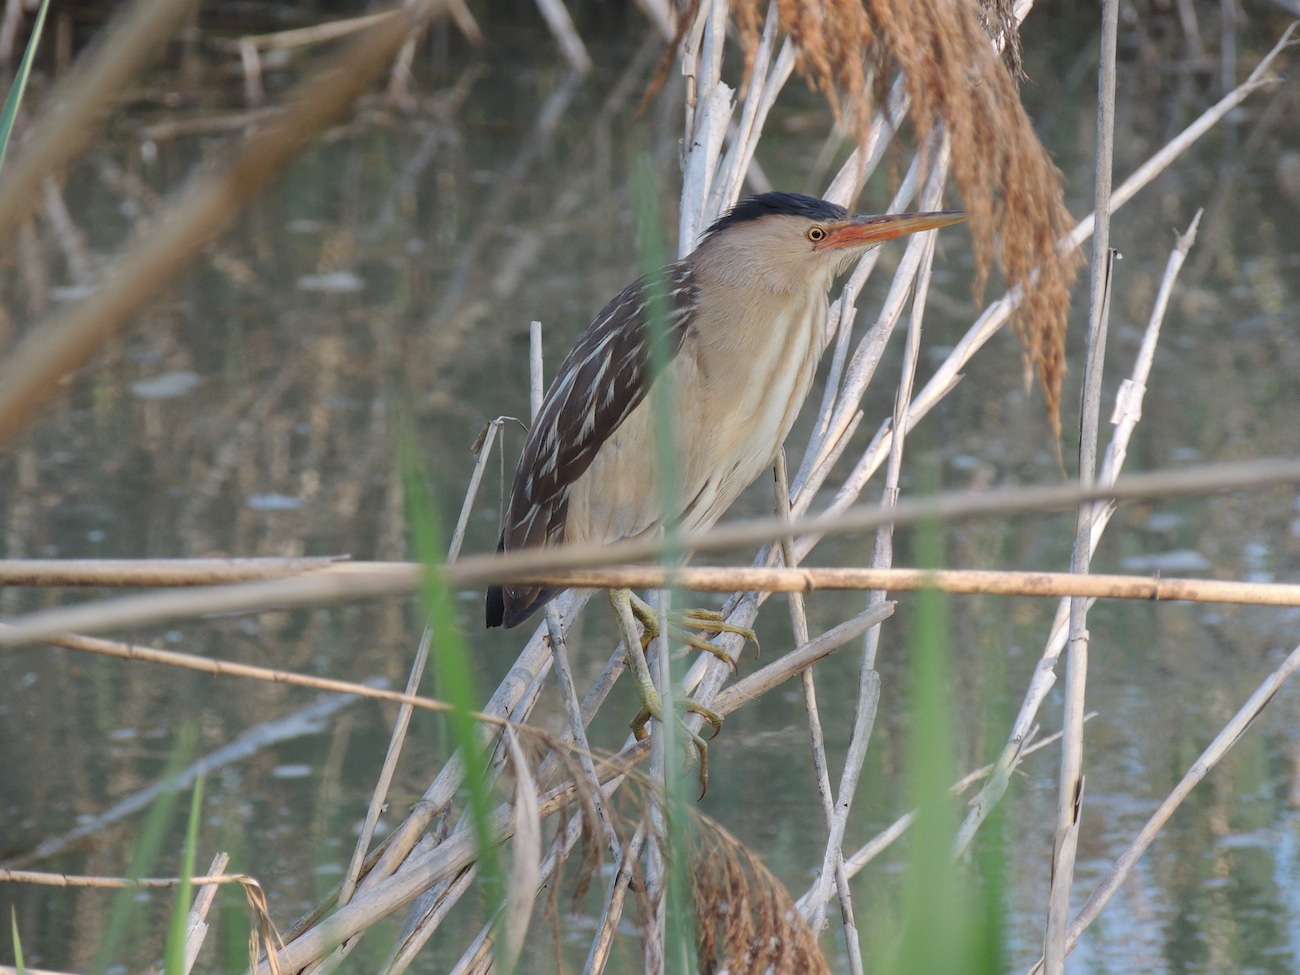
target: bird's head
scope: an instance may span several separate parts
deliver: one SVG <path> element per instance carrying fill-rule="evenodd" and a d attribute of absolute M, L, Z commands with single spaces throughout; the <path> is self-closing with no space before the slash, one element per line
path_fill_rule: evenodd
<path fill-rule="evenodd" d="M 805 195 L 772 191 L 742 200 L 710 227 L 692 258 L 717 275 L 752 285 L 761 283 L 773 291 L 800 292 L 812 286 L 826 290 L 834 277 L 867 251 L 888 240 L 911 233 L 944 227 L 967 219 L 963 210 L 883 215 L 857 215 L 834 203 Z"/>

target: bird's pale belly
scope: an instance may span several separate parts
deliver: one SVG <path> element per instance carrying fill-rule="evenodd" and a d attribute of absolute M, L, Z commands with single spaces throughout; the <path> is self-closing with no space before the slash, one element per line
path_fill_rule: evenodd
<path fill-rule="evenodd" d="M 671 406 L 675 462 L 674 485 L 664 485 L 656 439 L 656 397 L 654 391 L 629 415 L 570 490 L 565 536 L 567 541 L 605 543 L 642 535 L 672 518 L 684 531 L 708 527 L 720 517 L 746 487 L 771 466 L 809 391 L 820 355 L 823 318 L 793 322 L 778 333 L 784 339 L 779 348 L 755 349 L 726 358 L 708 357 L 713 366 L 708 376 L 702 375 L 692 349 L 682 349 L 670 370 L 672 387 L 674 391 Z"/>

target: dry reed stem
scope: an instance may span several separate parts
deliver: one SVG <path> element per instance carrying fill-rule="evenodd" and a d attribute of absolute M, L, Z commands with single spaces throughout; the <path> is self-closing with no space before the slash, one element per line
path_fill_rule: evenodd
<path fill-rule="evenodd" d="M 381 23 L 396 14 L 398 9 L 389 9 L 375 13 L 262 34 L 250 34 L 235 38 L 215 38 L 213 42 L 217 47 L 231 51 L 238 51 L 243 45 L 250 44 L 260 50 L 288 50 L 343 38 Z"/>
<path fill-rule="evenodd" d="M 506 896 L 501 922 L 504 929 L 503 947 L 494 960 L 504 972 L 513 970 L 521 953 L 532 912 L 533 900 L 541 881 L 541 821 L 531 771 L 516 734 L 507 728 L 505 737 L 516 780 L 515 797 L 514 839 Z"/>
<path fill-rule="evenodd" d="M 1096 483 L 1102 387 L 1115 256 L 1109 246 L 1113 166 L 1118 0 L 1103 0 L 1100 45 L 1094 202 L 1095 228 L 1091 266 L 1089 324 L 1083 380 L 1077 477 L 1083 486 Z M 1074 597 L 1070 600 L 1062 723 L 1063 732 L 1056 817 L 1044 938 L 1044 954 L 1048 975 L 1064 975 L 1066 929 L 1068 924 L 1084 792 L 1084 722 L 1089 643 L 1087 598 Z M 1078 508 L 1070 571 L 1080 574 L 1089 573 L 1093 546 L 1094 505 L 1088 502 Z"/>
<path fill-rule="evenodd" d="M 636 866 L 644 849 L 646 830 L 643 818 L 632 837 L 624 846 L 623 856 L 616 858 L 617 866 L 610 879 L 597 926 L 597 932 L 592 941 L 583 970 L 583 975 L 594 975 L 603 971 L 608 959 L 618 921 L 621 917 L 626 896 L 636 873 Z"/>
<path fill-rule="evenodd" d="M 830 779 L 830 769 L 812 668 L 807 668 L 799 673 L 809 731 L 813 772 L 827 832 L 833 835 L 836 816 L 834 791 Z M 851 889 L 843 872 L 842 858 L 832 865 L 845 930 L 850 972 L 856 975 L 864 970 L 854 917 Z M 791 508 L 785 451 L 783 447 L 778 454 L 775 470 L 777 515 L 788 519 Z M 808 643 L 809 633 L 803 593 L 792 593 L 789 601 L 792 627 L 796 645 Z M 780 556 L 785 567 L 797 568 L 798 562 L 792 538 L 785 538 L 780 541 Z M 809 925 L 813 931 L 821 931 L 821 918 L 813 918 Z"/>
<path fill-rule="evenodd" d="M 1073 573 L 991 570 L 928 570 L 903 568 L 803 567 L 615 566 L 589 569 L 520 571 L 500 574 L 499 578 L 525 582 L 544 582 L 577 588 L 660 588 L 669 585 L 700 592 L 812 592 L 820 590 L 873 590 L 913 591 L 930 588 L 949 593 L 1101 598 L 1134 600 L 1214 602 L 1262 606 L 1300 606 L 1300 584 L 1267 583 L 1154 576 L 1095 574 L 1083 578 Z M 134 598 L 88 604 L 18 618 L 0 627 L 0 647 L 15 647 L 43 640 L 75 650 L 169 665 L 221 675 L 245 677 L 343 693 L 352 693 L 437 710 L 451 707 L 437 700 L 341 681 L 81 636 L 64 636 L 73 629 L 138 626 L 212 611 L 210 597 L 223 597 L 221 590 L 200 589 L 174 595 L 199 597 L 178 607 L 160 607 L 152 596 L 141 613 Z M 332 581 L 328 595 L 298 593 L 220 601 L 223 612 L 335 601 L 335 589 L 372 578 L 363 562 L 355 575 L 339 569 L 344 578 Z M 383 563 L 385 587 L 373 594 L 414 591 L 424 567 L 415 564 Z M 462 578 L 449 566 L 447 576 L 458 584 L 479 583 L 478 575 Z"/>
<path fill-rule="evenodd" d="M 1271 460 L 1193 466 L 1172 471 L 1131 475 L 1112 484 L 1087 488 L 1065 485 L 944 493 L 901 501 L 891 513 L 863 505 L 828 517 L 804 517 L 791 520 L 763 519 L 717 526 L 705 532 L 685 534 L 679 541 L 684 549 L 697 552 L 718 551 L 811 532 L 818 536 L 874 529 L 884 523 L 913 524 L 922 519 L 945 521 L 994 514 L 1057 510 L 1091 500 L 1117 501 L 1214 493 L 1250 487 L 1300 483 L 1300 460 Z M 0 648 L 71 632 L 128 626 L 217 612 L 248 611 L 276 606 L 313 605 L 415 591 L 423 567 L 402 563 L 342 563 L 298 577 L 86 603 L 14 618 L 0 634 Z M 560 571 L 576 566 L 594 567 L 656 556 L 663 547 L 657 540 L 637 540 L 600 547 L 577 546 L 466 558 L 441 570 L 448 585 L 463 586 L 538 578 L 561 579 Z M 626 572 L 641 572 L 649 569 L 627 568 Z M 1144 598 L 1156 598 L 1154 588 Z"/>
<path fill-rule="evenodd" d="M 364 684 L 227 661 L 176 651 L 172 651 L 76 635 L 51 638 L 50 643 L 61 648 L 121 659 L 152 663 L 219 676 L 238 677 L 392 702 L 437 712 L 449 712 L 457 709 L 448 703 L 416 694 L 399 692 Z M 508 723 L 498 717 L 474 714 L 475 718 L 503 726 Z"/>
<path fill-rule="evenodd" d="M 255 965 L 261 944 L 274 945 L 282 949 L 284 944 L 271 916 L 264 890 L 257 879 L 247 874 L 218 873 L 188 878 L 189 883 L 201 889 L 189 915 L 191 938 L 197 930 L 195 920 L 201 920 L 212 903 L 217 886 L 237 884 L 244 893 L 251 914 L 249 951 L 251 965 Z M 0 869 L 0 883 L 8 882 L 52 887 L 109 890 L 133 889 L 146 890 L 166 890 L 178 888 L 186 879 L 178 877 L 154 878 L 132 878 L 108 876 L 75 875 L 38 871 Z M 187 972 L 192 966 L 200 944 L 187 939 Z M 213 863 L 228 861 L 229 855 L 221 852 Z M 39 970 L 27 968 L 26 972 L 36 975 Z"/>
<path fill-rule="evenodd" d="M 0 882 L 21 883 L 63 888 L 137 889 L 173 889 L 181 885 L 183 878 L 174 877 L 133 878 L 99 875 L 79 875 L 54 872 L 21 870 L 0 868 Z M 256 878 L 246 874 L 226 874 L 222 873 L 191 877 L 189 883 L 201 887 L 231 884 L 260 887 Z"/>
<path fill-rule="evenodd" d="M 137 233 L 92 297 L 46 319 L 30 332 L 0 367 L 0 442 L 9 441 L 40 413 L 34 407 L 54 393 L 62 376 L 84 364 L 100 346 L 127 323 L 128 317 L 159 290 L 171 284 L 209 241 L 226 228 L 247 203 L 382 72 L 411 30 L 441 7 L 441 0 L 429 0 L 418 7 L 406 8 L 367 31 L 320 72 L 294 89 L 274 123 L 251 134 L 223 165 L 192 180 L 173 205 Z M 0 235 L 5 224 L 5 202 L 0 196 Z"/>
<path fill-rule="evenodd" d="M 1112 212 L 1118 209 L 1152 181 L 1195 142 L 1213 128 L 1250 95 L 1263 87 L 1279 83 L 1284 79 L 1270 73 L 1282 51 L 1297 44 L 1296 34 L 1300 27 L 1300 20 L 1289 25 L 1277 42 L 1259 62 L 1245 81 L 1226 94 L 1150 157 L 1115 190 L 1111 198 Z M 1094 233 L 1095 214 L 1090 214 L 1078 223 L 1065 240 L 1065 246 L 1076 248 Z"/>
<path fill-rule="evenodd" d="M 186 926 L 187 930 L 183 975 L 187 975 L 192 970 L 208 932 L 209 926 L 206 919 L 215 900 L 217 889 L 215 885 L 200 887 L 188 913 Z M 224 874 L 229 864 L 230 854 L 223 851 L 216 854 L 209 866 L 206 876 L 215 876 Z M 250 947 L 250 955 L 255 956 Z"/>
<path fill-rule="evenodd" d="M 84 560 L 72 559 L 0 560 L 0 586 L 31 586 L 162 587 L 208 585 L 294 576 L 348 560 L 346 556 L 325 557 L 212 559 L 118 559 Z"/>
<path fill-rule="evenodd" d="M 588 72 L 592 66 L 591 60 L 566 8 L 561 0 L 536 0 L 539 9 L 572 69 L 581 74 Z"/>
<path fill-rule="evenodd" d="M 112 101 L 129 88 L 131 78 L 149 64 L 196 6 L 194 0 L 139 0 L 114 20 L 103 43 L 89 49 L 70 74 L 56 84 L 47 101 L 48 107 L 26 141 L 6 163 L 4 179 L 0 181 L 0 240 L 12 240 L 24 218 L 31 212 L 32 203 L 40 198 L 38 188 L 49 175 L 57 172 L 92 142 Z"/>
<path fill-rule="evenodd" d="M 832 875 L 843 903 L 848 885 L 842 846 L 850 812 L 871 737 L 880 696 L 880 682 L 874 666 L 881 630 L 878 625 L 866 633 L 852 729 L 824 851 L 819 882 L 821 890 L 809 920 L 814 930 L 821 931 L 824 921 L 824 907 Z M 933 254 L 934 234 L 923 234 L 904 257 L 916 256 L 916 289 L 904 352 L 901 377 L 895 398 L 894 416 L 897 423 L 907 413 L 920 353 L 920 338 Z M 906 428 L 900 428 L 900 435 L 894 439 L 881 498 L 881 510 L 890 511 L 896 506 L 900 491 L 903 446 Z M 947 142 L 941 140 L 922 203 L 923 208 L 939 209 L 943 189 L 943 176 L 947 168 Z M 885 524 L 876 532 L 871 564 L 872 568 L 889 568 L 893 560 L 892 525 Z M 847 938 L 851 935 L 850 964 L 861 967 L 854 955 L 860 951 L 851 915 L 841 907 Z M 902 304 L 892 289 L 881 318 L 888 315 L 891 329 L 893 320 L 902 312 Z M 868 609 L 885 605 L 886 593 L 881 589 L 868 594 Z M 877 332 L 884 332 L 883 321 L 876 326 Z"/>

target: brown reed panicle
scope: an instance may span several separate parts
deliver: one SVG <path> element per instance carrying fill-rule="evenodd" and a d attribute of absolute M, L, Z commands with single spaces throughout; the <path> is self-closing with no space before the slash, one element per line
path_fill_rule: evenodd
<path fill-rule="evenodd" d="M 695 815 L 689 870 L 691 875 L 696 931 L 698 970 L 705 975 L 724 971 L 736 975 L 758 975 L 770 971 L 827 974 L 831 972 L 816 938 L 782 884 L 746 846 L 709 818 Z"/>
<path fill-rule="evenodd" d="M 1038 139 L 1018 97 L 1019 39 L 1009 0 L 983 0 L 983 7 L 940 0 L 778 0 L 779 25 L 799 46 L 799 70 L 812 87 L 826 95 L 839 118 L 845 116 L 864 133 L 874 104 L 882 104 L 890 78 L 901 71 L 911 102 L 913 123 L 921 145 L 940 120 L 952 138 L 952 172 L 970 217 L 977 258 L 976 294 L 982 293 L 995 257 L 1009 285 L 1023 288 L 1025 297 L 1014 323 L 1022 344 L 1027 383 L 1035 371 L 1043 387 L 1048 416 L 1058 440 L 1060 391 L 1065 370 L 1064 346 L 1070 291 L 1077 272 L 1077 259 L 1056 246 L 1073 224 L 1064 204 L 1059 172 Z M 758 45 L 768 0 L 738 0 L 732 7 L 748 70 Z M 990 45 L 990 35 L 1002 42 L 1003 63 Z"/>

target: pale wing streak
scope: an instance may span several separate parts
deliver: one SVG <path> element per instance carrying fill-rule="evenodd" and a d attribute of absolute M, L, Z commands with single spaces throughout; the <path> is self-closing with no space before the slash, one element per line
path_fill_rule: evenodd
<path fill-rule="evenodd" d="M 563 535 L 570 486 L 589 468 L 596 454 L 644 398 L 652 382 L 647 329 L 646 289 L 649 279 L 643 278 L 616 296 L 596 318 L 564 361 L 526 442 L 513 487 L 503 534 L 503 548 L 510 550 L 559 541 Z M 675 357 L 690 326 L 698 294 L 691 269 L 680 262 L 665 269 L 665 303 L 668 314 L 668 359 Z"/>

